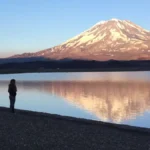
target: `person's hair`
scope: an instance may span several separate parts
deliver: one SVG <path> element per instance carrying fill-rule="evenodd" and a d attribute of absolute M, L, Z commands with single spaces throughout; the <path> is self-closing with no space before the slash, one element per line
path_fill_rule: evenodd
<path fill-rule="evenodd" d="M 10 82 L 10 84 L 15 84 L 16 80 L 15 79 L 11 79 Z"/>

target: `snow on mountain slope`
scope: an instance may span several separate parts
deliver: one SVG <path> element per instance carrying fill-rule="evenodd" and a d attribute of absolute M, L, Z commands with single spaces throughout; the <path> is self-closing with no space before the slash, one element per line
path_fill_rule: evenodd
<path fill-rule="evenodd" d="M 55 47 L 37 52 L 35 53 L 29 53 L 13 56 L 16 57 L 27 57 L 40 56 L 48 58 L 57 59 L 71 58 L 74 59 L 83 59 L 102 60 L 115 59 L 119 60 L 134 59 L 138 59 L 142 58 L 145 59 L 149 59 L 150 57 L 150 32 L 135 24 L 127 20 L 124 20 L 112 19 L 108 21 L 103 21 L 99 22 L 93 26 L 89 29 L 74 37 L 68 40 L 64 43 Z"/>
<path fill-rule="evenodd" d="M 135 41 L 136 40 L 140 42 L 144 40 L 150 40 L 150 32 L 147 31 L 136 25 L 135 25 L 129 21 L 121 21 L 116 19 L 112 19 L 112 20 L 104 22 L 101 22 L 93 26 L 93 27 L 79 35 L 69 40 L 62 44 L 63 46 L 64 44 L 68 47 L 72 47 L 71 46 L 77 47 L 82 45 L 85 44 L 87 45 L 94 44 L 97 42 L 107 40 L 106 42 L 107 42 L 106 46 L 108 46 L 109 43 L 114 44 L 112 43 L 120 39 L 124 41 L 123 42 Z"/>

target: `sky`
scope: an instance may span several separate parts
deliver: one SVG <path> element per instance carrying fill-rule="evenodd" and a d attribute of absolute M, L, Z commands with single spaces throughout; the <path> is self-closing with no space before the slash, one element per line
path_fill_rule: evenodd
<path fill-rule="evenodd" d="M 0 57 L 7 57 L 14 54 L 18 54 L 26 52 L 34 52 L 55 46 L 60 44 L 89 28 L 95 24 L 100 21 L 107 20 L 114 18 L 125 20 L 129 20 L 139 25 L 148 30 L 150 30 L 150 13 L 149 8 L 150 4 L 150 0 L 94 0 L 0 0 Z"/>

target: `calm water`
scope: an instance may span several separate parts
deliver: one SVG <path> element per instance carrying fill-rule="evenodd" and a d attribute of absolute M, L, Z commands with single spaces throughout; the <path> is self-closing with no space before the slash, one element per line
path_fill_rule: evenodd
<path fill-rule="evenodd" d="M 0 75 L 0 106 L 9 107 L 9 102 L 7 90 L 9 81 L 11 78 L 15 78 L 17 81 L 18 91 L 16 104 L 16 108 L 50 113 L 77 117 L 116 123 L 125 124 L 150 128 L 150 72 L 105 72 L 101 73 L 44 73 L 22 74 L 4 75 Z"/>

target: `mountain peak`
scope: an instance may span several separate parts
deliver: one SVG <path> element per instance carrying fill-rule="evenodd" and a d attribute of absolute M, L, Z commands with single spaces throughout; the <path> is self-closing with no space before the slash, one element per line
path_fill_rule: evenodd
<path fill-rule="evenodd" d="M 100 21 L 93 26 L 98 25 L 100 25 L 106 23 L 110 21 L 117 21 L 115 22 L 120 21 L 121 21 L 121 20 L 114 18 L 113 18 L 109 20 L 104 20 Z"/>
<path fill-rule="evenodd" d="M 114 18 L 112 18 L 111 21 L 121 21 L 121 20 Z"/>

